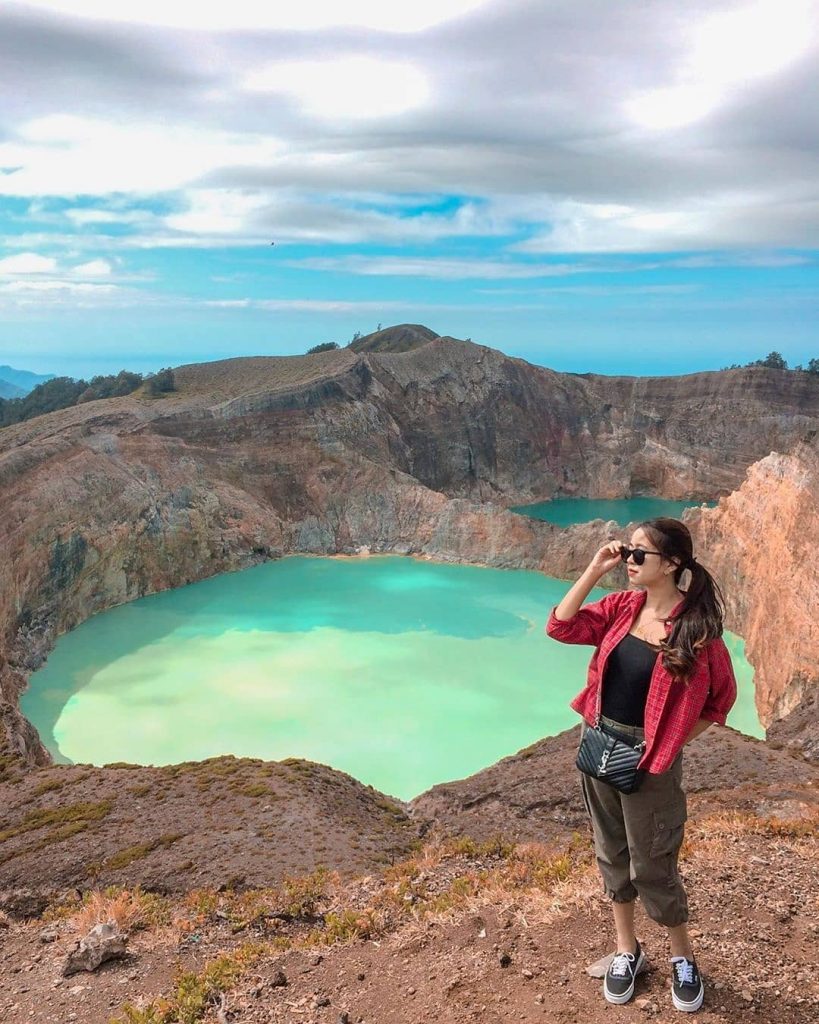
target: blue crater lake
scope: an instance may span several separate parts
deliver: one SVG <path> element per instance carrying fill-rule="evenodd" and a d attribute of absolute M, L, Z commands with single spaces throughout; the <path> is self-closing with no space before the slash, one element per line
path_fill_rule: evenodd
<path fill-rule="evenodd" d="M 562 644 L 544 635 L 546 617 L 572 584 L 540 573 L 437 563 L 401 556 L 354 558 L 292 556 L 160 593 L 99 613 L 62 637 L 21 698 L 21 708 L 58 762 L 168 764 L 226 754 L 278 760 L 292 755 L 331 765 L 389 794 L 408 799 L 439 782 L 462 778 L 580 720 L 567 704 L 584 683 L 592 647 Z M 726 633 L 741 693 L 728 723 L 748 734 L 763 736 L 754 707 L 752 670 L 745 660 L 742 639 Z M 587 600 L 598 600 L 606 591 L 596 588 Z"/>
<path fill-rule="evenodd" d="M 680 518 L 686 508 L 699 505 L 715 507 L 718 501 L 672 501 L 662 498 L 639 496 L 626 499 L 561 498 L 519 506 L 510 507 L 510 511 L 565 527 L 601 518 L 606 521 L 613 520 L 622 525 L 661 516 Z"/>

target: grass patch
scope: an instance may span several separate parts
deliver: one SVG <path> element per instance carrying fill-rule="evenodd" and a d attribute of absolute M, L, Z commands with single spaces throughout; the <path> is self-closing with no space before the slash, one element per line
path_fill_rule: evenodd
<path fill-rule="evenodd" d="M 256 798 L 265 796 L 275 799 L 279 799 L 278 795 L 265 783 L 257 782 L 236 783 L 232 782 L 229 787 L 238 794 Z"/>
<path fill-rule="evenodd" d="M 19 777 L 22 760 L 16 755 L 0 755 L 0 780 L 6 781 L 10 781 Z"/>
<path fill-rule="evenodd" d="M 60 790 L 65 784 L 65 779 L 54 778 L 54 779 L 45 780 L 36 786 L 32 792 L 32 796 L 37 797 L 41 796 L 49 792 Z"/>
<path fill-rule="evenodd" d="M 408 816 L 404 808 L 392 801 L 386 798 L 377 798 L 374 802 L 375 806 L 385 811 L 394 819 L 402 822 L 408 820 Z"/>
<path fill-rule="evenodd" d="M 234 987 L 247 971 L 253 967 L 267 949 L 258 943 L 246 943 L 234 951 L 220 956 L 209 962 L 199 972 L 177 969 L 172 996 L 153 1000 L 147 1007 L 141 1008 L 126 1003 L 120 1017 L 112 1019 L 112 1024 L 196 1024 L 217 1001 L 220 995 Z"/>
<path fill-rule="evenodd" d="M 91 822 L 101 820 L 107 816 L 113 805 L 113 799 L 108 799 L 95 803 L 81 803 L 55 808 L 42 808 L 31 811 L 25 816 L 20 824 L 11 827 L 0 832 L 0 842 L 4 842 L 13 837 L 51 825 L 58 826 L 71 823 L 84 822 L 86 826 Z"/>
<path fill-rule="evenodd" d="M 114 870 L 122 868 L 137 860 L 142 859 L 158 848 L 169 848 L 173 843 L 182 838 L 184 834 L 167 834 L 146 842 L 130 846 L 107 858 L 98 865 L 89 865 L 88 869 L 90 874 L 98 874 L 102 870 Z M 91 869 L 98 866 L 97 872 Z"/>
<path fill-rule="evenodd" d="M 362 910 L 344 909 L 338 912 L 328 912 L 325 916 L 324 922 L 325 926 L 322 931 L 312 930 L 307 940 L 326 945 L 360 939 L 368 938 L 377 933 L 379 927 L 377 918 L 374 908 L 367 907 Z"/>
<path fill-rule="evenodd" d="M 167 899 L 157 894 L 144 891 L 139 885 L 130 890 L 120 886 L 110 886 L 100 890 L 89 890 L 80 897 L 73 894 L 47 907 L 42 916 L 44 922 L 73 920 L 78 929 L 87 931 L 98 923 L 113 920 L 124 932 L 168 924 L 171 920 L 171 905 Z"/>

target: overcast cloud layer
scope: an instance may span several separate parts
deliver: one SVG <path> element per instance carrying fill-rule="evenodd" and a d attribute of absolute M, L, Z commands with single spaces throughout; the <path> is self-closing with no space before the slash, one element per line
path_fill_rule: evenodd
<path fill-rule="evenodd" d="M 819 4 L 813 0 L 760 0 L 756 2 L 444 0 L 386 5 L 357 0 L 343 6 L 305 0 L 284 16 L 262 4 L 197 5 L 119 0 L 114 20 L 99 0 L 51 1 L 0 6 L 0 225 L 0 316 L 6 315 L 0 340 L 12 345 L 33 317 L 42 351 L 48 349 L 47 321 L 61 310 L 147 305 L 272 311 L 288 301 L 323 315 L 384 304 L 385 313 L 429 309 L 493 302 L 486 282 L 546 285 L 593 274 L 593 288 L 630 273 L 623 286 L 697 291 L 727 266 L 784 275 L 815 264 L 819 219 L 819 118 Z M 436 296 L 418 291 L 432 278 L 468 289 Z M 796 302 L 801 342 L 815 306 Z M 259 266 L 274 238 L 277 280 Z M 319 334 L 333 321 L 324 318 L 303 327 Z M 668 279 L 672 269 L 701 275 Z"/>

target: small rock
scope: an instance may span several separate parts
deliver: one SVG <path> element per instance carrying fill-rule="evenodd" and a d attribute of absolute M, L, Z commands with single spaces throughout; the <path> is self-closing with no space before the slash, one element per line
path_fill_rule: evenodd
<path fill-rule="evenodd" d="M 604 978 L 607 970 L 613 959 L 615 954 L 611 953 L 594 963 L 586 967 L 586 973 L 594 978 Z"/>
<path fill-rule="evenodd" d="M 282 987 L 287 985 L 288 983 L 287 979 L 284 973 L 281 969 L 276 969 L 271 976 L 269 983 L 272 987 Z"/>
<path fill-rule="evenodd" d="M 506 952 L 502 952 L 499 957 L 499 962 L 501 967 L 506 967 L 510 965 L 512 961 L 511 956 Z"/>
<path fill-rule="evenodd" d="M 53 943 L 58 937 L 58 932 L 56 928 L 52 927 L 47 927 L 40 932 L 39 937 L 39 941 L 44 944 Z"/>
<path fill-rule="evenodd" d="M 415 994 L 416 990 L 415 986 L 410 986 L 407 990 L 408 994 L 412 995 Z"/>
<path fill-rule="evenodd" d="M 486 934 L 486 929 L 484 926 L 478 934 L 479 939 L 480 938 L 486 938 L 487 932 Z"/>
<path fill-rule="evenodd" d="M 545 996 L 541 993 L 537 993 L 535 997 L 535 1002 L 541 1005 L 544 1001 Z"/>
<path fill-rule="evenodd" d="M 746 989 L 741 992 L 742 998 L 747 1002 L 753 1002 L 753 996 L 750 990 Z"/>
<path fill-rule="evenodd" d="M 127 936 L 120 932 L 116 924 L 111 921 L 95 925 L 80 942 L 77 948 L 71 951 L 65 961 L 62 972 L 65 977 L 79 971 L 94 971 L 102 962 L 125 955 Z"/>
<path fill-rule="evenodd" d="M 339 1015 L 338 1019 L 337 1024 L 349 1024 L 350 1018 L 348 1012 L 342 1011 Z"/>
<path fill-rule="evenodd" d="M 534 973 L 528 969 L 523 969 L 521 972 L 524 978 L 531 979 L 534 977 Z"/>
<path fill-rule="evenodd" d="M 365 973 L 360 971 L 361 972 L 358 972 L 356 977 L 358 981 L 363 981 L 366 977 Z"/>
<path fill-rule="evenodd" d="M 315 1007 L 318 1008 L 330 1005 L 331 1001 L 329 997 L 325 996 L 320 996 L 315 999 L 314 1004 Z"/>
<path fill-rule="evenodd" d="M 69 988 L 69 993 L 75 996 L 81 994 L 85 990 L 86 986 L 80 985 L 76 985 Z"/>

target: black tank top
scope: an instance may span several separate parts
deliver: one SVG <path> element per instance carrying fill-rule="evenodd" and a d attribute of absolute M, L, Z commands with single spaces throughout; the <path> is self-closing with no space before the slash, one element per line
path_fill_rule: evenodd
<path fill-rule="evenodd" d="M 643 727 L 645 706 L 651 677 L 657 657 L 661 650 L 660 645 L 654 645 L 628 632 L 612 651 L 607 661 L 602 690 L 601 714 L 623 724 Z"/>

